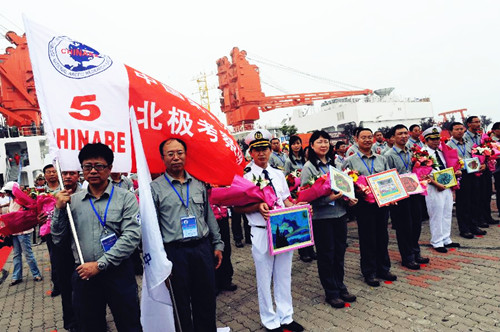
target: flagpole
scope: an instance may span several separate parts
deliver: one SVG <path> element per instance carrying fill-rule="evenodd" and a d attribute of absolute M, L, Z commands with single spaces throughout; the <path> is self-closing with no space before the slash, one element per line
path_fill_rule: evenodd
<path fill-rule="evenodd" d="M 165 282 L 168 290 L 170 294 L 172 299 L 172 303 L 175 321 L 176 328 L 177 332 L 182 332 L 182 329 L 177 307 L 174 295 L 174 293 L 172 285 L 169 276 L 169 278 L 167 278 Z"/>
<path fill-rule="evenodd" d="M 84 264 L 84 261 L 76 230 L 73 219 L 70 206 L 69 204 L 66 204 L 66 209 L 69 220 L 69 222 L 76 247 L 78 256 L 80 261 L 80 264 Z M 56 168 L 60 185 L 64 190 L 64 188 L 63 181 L 60 169 L 59 160 L 55 159 Z"/>

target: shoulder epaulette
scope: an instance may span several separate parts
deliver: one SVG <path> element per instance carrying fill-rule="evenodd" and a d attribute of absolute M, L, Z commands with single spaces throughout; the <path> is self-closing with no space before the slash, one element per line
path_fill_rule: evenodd
<path fill-rule="evenodd" d="M 249 171 L 250 173 L 251 167 L 247 167 L 245 168 L 244 169 L 244 174 L 247 174 Z"/>

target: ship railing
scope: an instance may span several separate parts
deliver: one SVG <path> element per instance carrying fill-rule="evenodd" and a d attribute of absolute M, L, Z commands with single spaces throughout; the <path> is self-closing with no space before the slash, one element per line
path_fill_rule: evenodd
<path fill-rule="evenodd" d="M 43 126 L 34 126 L 28 125 L 26 126 L 19 126 L 21 127 L 13 126 L 0 126 L 0 138 L 6 138 L 31 136 L 35 136 L 44 135 L 44 131 Z"/>

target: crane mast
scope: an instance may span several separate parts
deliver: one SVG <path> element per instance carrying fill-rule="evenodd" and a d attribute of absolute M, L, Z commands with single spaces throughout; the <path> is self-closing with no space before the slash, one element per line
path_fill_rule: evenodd
<path fill-rule="evenodd" d="M 353 91 L 341 91 L 291 94 L 272 96 L 267 96 L 262 92 L 259 73 L 259 69 L 256 65 L 250 64 L 246 58 L 246 52 L 234 47 L 230 54 L 232 62 L 226 57 L 221 58 L 216 61 L 218 68 L 219 88 L 222 92 L 221 105 L 221 110 L 226 114 L 227 124 L 233 126 L 234 131 L 249 130 L 253 129 L 254 122 L 260 118 L 259 111 L 268 111 L 280 108 L 304 105 L 312 105 L 315 100 L 321 100 L 360 95 L 368 95 L 374 92 L 368 89 Z"/>

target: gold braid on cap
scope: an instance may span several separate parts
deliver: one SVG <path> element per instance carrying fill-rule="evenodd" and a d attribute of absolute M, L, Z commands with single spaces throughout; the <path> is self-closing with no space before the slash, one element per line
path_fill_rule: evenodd
<path fill-rule="evenodd" d="M 258 140 L 251 143 L 250 142 L 249 148 L 261 146 L 271 146 L 270 142 L 268 140 L 262 139 L 263 140 Z"/>

